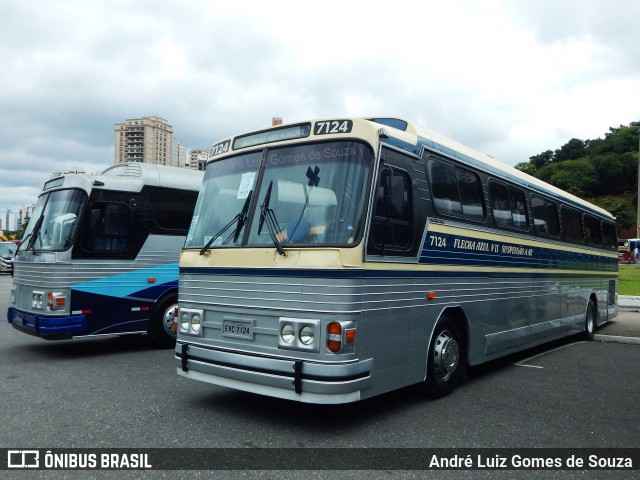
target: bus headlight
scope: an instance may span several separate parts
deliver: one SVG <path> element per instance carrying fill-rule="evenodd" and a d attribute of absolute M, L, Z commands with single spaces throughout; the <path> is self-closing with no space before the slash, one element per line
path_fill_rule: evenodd
<path fill-rule="evenodd" d="M 279 320 L 279 332 L 278 347 L 283 349 L 319 352 L 319 342 L 315 341 L 319 334 L 320 320 L 281 317 Z"/>
<path fill-rule="evenodd" d="M 202 310 L 185 309 L 180 309 L 179 314 L 180 321 L 179 324 L 179 334 L 198 336 L 202 336 L 203 329 L 202 321 L 203 323 L 204 313 Z"/>
<path fill-rule="evenodd" d="M 182 313 L 180 324 L 180 331 L 184 333 L 185 332 L 187 332 L 189 327 L 190 321 L 189 315 L 186 313 Z"/>
<path fill-rule="evenodd" d="M 191 330 L 196 333 L 200 332 L 201 326 L 201 318 L 198 314 L 194 314 L 191 318 L 190 322 Z"/>
<path fill-rule="evenodd" d="M 280 336 L 283 342 L 289 344 L 294 340 L 295 336 L 295 330 L 293 326 L 289 323 L 285 324 L 281 327 L 281 329 Z"/>
<path fill-rule="evenodd" d="M 43 309 L 45 293 L 40 291 L 33 291 L 32 294 L 32 308 L 41 310 Z"/>
<path fill-rule="evenodd" d="M 300 330 L 299 338 L 301 342 L 305 345 L 310 345 L 313 343 L 314 339 L 314 334 L 315 334 L 314 330 L 311 326 L 305 325 Z"/>

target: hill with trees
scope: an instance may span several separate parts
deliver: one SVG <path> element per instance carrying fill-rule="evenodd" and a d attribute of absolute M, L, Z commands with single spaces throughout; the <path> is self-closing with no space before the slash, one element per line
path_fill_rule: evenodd
<path fill-rule="evenodd" d="M 603 138 L 584 140 L 574 138 L 555 151 L 548 150 L 537 155 L 530 157 L 530 161 L 517 164 L 515 168 L 593 203 L 607 210 L 617 217 L 620 238 L 636 237 L 638 164 L 639 148 L 639 128 L 635 126 L 622 126 L 615 128 L 610 128 Z"/>

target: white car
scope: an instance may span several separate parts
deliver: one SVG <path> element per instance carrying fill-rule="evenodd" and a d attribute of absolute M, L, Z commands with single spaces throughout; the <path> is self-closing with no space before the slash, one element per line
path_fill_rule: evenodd
<path fill-rule="evenodd" d="M 12 273 L 13 267 L 14 257 L 17 249 L 17 245 L 12 242 L 0 242 L 0 272 Z"/>

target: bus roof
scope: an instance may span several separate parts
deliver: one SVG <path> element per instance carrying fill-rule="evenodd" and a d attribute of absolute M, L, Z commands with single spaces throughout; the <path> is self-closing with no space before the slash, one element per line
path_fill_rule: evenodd
<path fill-rule="evenodd" d="M 135 162 L 124 163 L 113 166 L 103 171 L 100 175 L 102 177 L 116 177 L 138 179 L 145 185 L 155 186 L 188 190 L 199 190 L 202 182 L 203 172 L 189 169 L 170 166 L 165 166 Z"/>

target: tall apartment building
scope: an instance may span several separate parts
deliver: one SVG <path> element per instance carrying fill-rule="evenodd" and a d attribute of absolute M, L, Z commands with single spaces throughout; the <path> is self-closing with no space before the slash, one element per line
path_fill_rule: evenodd
<path fill-rule="evenodd" d="M 136 119 L 128 119 L 123 123 L 115 124 L 115 163 L 132 162 L 137 162 L 164 165 L 173 165 L 173 134 L 172 127 L 166 120 L 156 116 L 149 116 Z"/>
<path fill-rule="evenodd" d="M 205 170 L 206 164 L 208 158 L 209 150 L 199 149 L 192 149 L 189 153 L 189 165 L 190 169 L 197 170 Z"/>

